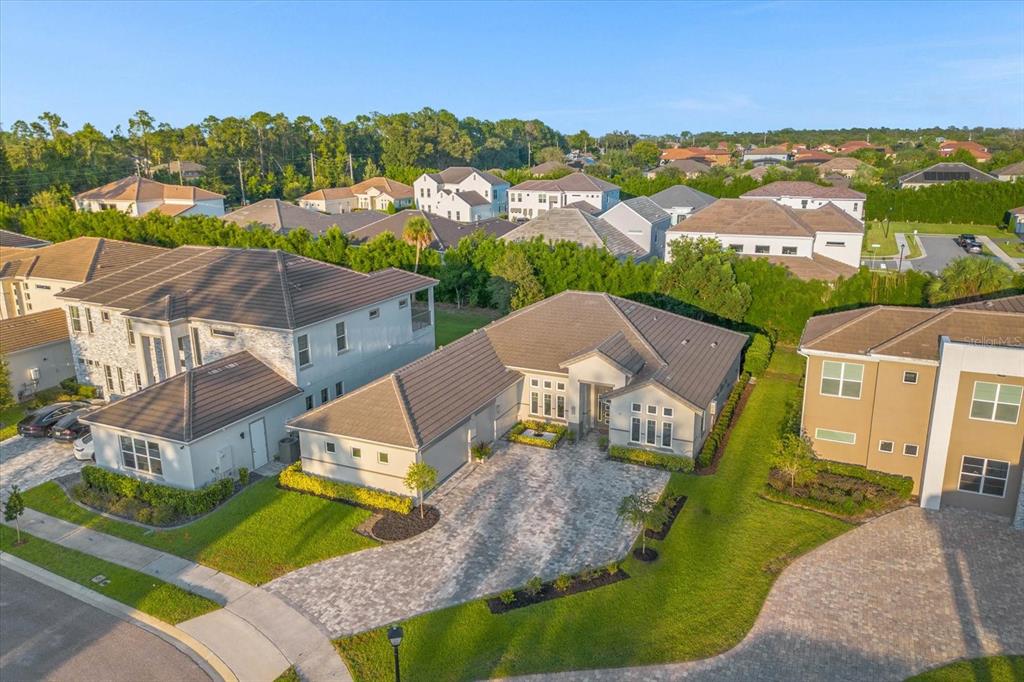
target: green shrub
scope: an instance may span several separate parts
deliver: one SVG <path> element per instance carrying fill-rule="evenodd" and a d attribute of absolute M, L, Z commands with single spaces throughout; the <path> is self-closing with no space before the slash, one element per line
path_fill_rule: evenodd
<path fill-rule="evenodd" d="M 487 459 L 493 454 L 493 448 L 491 444 L 487 442 L 481 441 L 472 445 L 471 450 L 473 457 L 478 461 L 482 461 Z"/>
<path fill-rule="evenodd" d="M 565 593 L 572 584 L 572 577 L 566 574 L 560 575 L 554 580 L 553 585 L 557 591 Z"/>
<path fill-rule="evenodd" d="M 746 373 L 756 377 L 764 373 L 769 364 L 773 350 L 771 339 L 767 335 L 760 333 L 755 333 L 749 346 L 747 347 L 744 358 L 743 371 Z"/>
<path fill-rule="evenodd" d="M 690 457 L 669 454 L 638 448 L 615 445 L 609 448 L 609 457 L 615 460 L 635 464 L 665 469 L 671 471 L 686 473 L 692 472 L 694 468 L 694 460 Z"/>
<path fill-rule="evenodd" d="M 95 399 L 97 395 L 97 387 L 93 386 L 85 385 L 81 385 L 78 390 L 78 397 L 80 397 L 89 400 Z"/>
<path fill-rule="evenodd" d="M 725 404 L 719 413 L 718 418 L 711 432 L 708 436 L 697 458 L 697 464 L 702 468 L 710 465 L 718 448 L 722 443 L 730 425 L 735 409 L 750 378 L 749 374 L 743 373 L 734 386 Z"/>
<path fill-rule="evenodd" d="M 501 602 L 506 605 L 510 605 L 516 600 L 515 594 L 513 590 L 505 590 L 498 596 Z"/>
<path fill-rule="evenodd" d="M 301 462 L 297 462 L 284 469 L 279 476 L 279 484 L 283 487 L 298 492 L 312 494 L 331 499 L 371 508 L 392 511 L 403 514 L 411 513 L 413 506 L 412 498 L 402 496 L 353 484 L 335 481 L 305 473 L 301 468 Z"/>
<path fill-rule="evenodd" d="M 80 385 L 75 378 L 68 378 L 61 381 L 59 385 L 61 389 L 68 393 L 73 394 L 78 394 L 80 387 Z"/>
<path fill-rule="evenodd" d="M 81 470 L 82 480 L 87 487 L 99 492 L 108 494 L 125 501 L 134 501 L 153 507 L 163 507 L 169 509 L 175 518 L 199 516 L 213 509 L 232 495 L 235 489 L 233 479 L 224 478 L 197 490 L 180 489 L 128 476 L 90 465 Z M 120 507 L 123 503 L 116 501 L 112 503 Z"/>
<path fill-rule="evenodd" d="M 829 461 L 819 460 L 817 466 L 819 471 L 857 479 L 883 487 L 894 492 L 902 499 L 909 499 L 913 490 L 913 478 L 871 470 L 862 466 Z"/>
<path fill-rule="evenodd" d="M 249 484 L 250 473 L 247 467 L 239 467 L 238 471 L 238 475 L 240 484 L 244 487 Z"/>
<path fill-rule="evenodd" d="M 620 565 L 616 562 L 612 562 L 614 563 L 609 564 L 605 567 L 605 571 L 610 575 L 614 576 L 620 571 Z"/>
<path fill-rule="evenodd" d="M 526 420 L 518 423 L 510 430 L 507 437 L 509 441 L 553 450 L 569 431 L 567 425 L 534 420 Z M 553 440 L 523 435 L 527 429 L 554 434 Z"/>
<path fill-rule="evenodd" d="M 609 446 L 609 440 L 607 436 L 601 435 L 598 440 L 599 449 L 603 451 L 607 450 Z"/>
<path fill-rule="evenodd" d="M 539 594 L 543 587 L 543 581 L 539 576 L 535 576 L 526 583 L 524 590 L 525 593 L 531 596 L 535 596 Z"/>

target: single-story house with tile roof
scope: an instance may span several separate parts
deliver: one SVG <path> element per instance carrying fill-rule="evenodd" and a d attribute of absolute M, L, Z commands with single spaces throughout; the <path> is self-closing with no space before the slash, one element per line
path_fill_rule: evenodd
<path fill-rule="evenodd" d="M 762 200 L 767 199 L 795 209 L 814 209 L 831 204 L 841 209 L 858 221 L 863 221 L 865 194 L 847 187 L 825 186 L 811 182 L 783 180 L 769 183 L 741 195 L 742 199 Z"/>
<path fill-rule="evenodd" d="M 958 181 L 986 183 L 998 181 L 995 177 L 961 162 L 942 162 L 918 171 L 914 171 L 900 176 L 898 183 L 900 188 L 916 188 Z"/>
<path fill-rule="evenodd" d="M 710 166 L 692 158 L 673 160 L 658 166 L 646 173 L 646 175 L 650 180 L 671 169 L 675 169 L 682 177 L 689 178 L 693 178 L 710 172 Z"/>
<path fill-rule="evenodd" d="M 571 172 L 571 168 L 565 163 L 561 161 L 549 161 L 535 165 L 529 169 L 530 174 L 535 177 L 541 177 L 552 173 L 564 171 L 567 174 Z"/>
<path fill-rule="evenodd" d="M 798 151 L 794 158 L 794 163 L 798 165 L 818 165 L 829 161 L 833 159 L 832 155 L 819 150 L 805 150 Z"/>
<path fill-rule="evenodd" d="M 665 240 L 665 233 L 671 225 L 671 216 L 649 197 L 639 196 L 619 203 L 601 214 L 600 218 L 633 241 L 642 248 L 648 251 L 649 255 L 659 258 L 664 258 Z"/>
<path fill-rule="evenodd" d="M 381 176 L 367 179 L 348 187 L 325 188 L 315 190 L 299 198 L 297 202 L 300 207 L 331 214 L 347 213 L 358 209 L 367 210 L 388 211 L 392 205 L 398 210 L 413 205 L 413 187 Z"/>
<path fill-rule="evenodd" d="M 38 391 L 58 386 L 62 380 L 75 377 L 75 372 L 66 318 L 63 309 L 51 309 L 36 313 L 0 320 L 0 350 L 9 365 L 7 369 L 11 390 L 20 402 Z"/>
<path fill-rule="evenodd" d="M 700 450 L 739 374 L 745 335 L 603 293 L 568 291 L 521 309 L 339 399 L 291 420 L 288 426 L 299 433 L 303 470 L 316 475 L 407 494 L 403 479 L 411 462 L 426 462 L 436 469 L 441 481 L 470 461 L 473 444 L 497 440 L 520 420 L 533 419 L 565 424 L 582 436 L 593 430 L 607 436 L 612 444 L 643 448 L 681 457 L 692 457 Z"/>
<path fill-rule="evenodd" d="M 996 170 L 992 173 L 998 180 L 1006 182 L 1014 182 L 1023 177 L 1024 177 L 1024 160 L 1016 163 L 1008 165 Z"/>
<path fill-rule="evenodd" d="M 713 203 L 716 199 L 711 195 L 684 185 L 678 184 L 651 195 L 650 199 L 669 214 L 671 225 L 676 224 L 690 215 Z"/>
<path fill-rule="evenodd" d="M 264 464 L 277 453 L 271 450 L 286 435 L 285 421 L 301 410 L 302 389 L 247 351 L 241 351 L 175 375 L 80 418 L 91 427 L 97 465 L 110 470 L 176 487 L 191 489 L 200 488 L 243 467 L 252 470 Z"/>
<path fill-rule="evenodd" d="M 769 170 L 775 173 L 789 174 L 795 172 L 791 168 L 781 165 L 774 165 L 772 166 L 757 166 L 743 173 L 744 176 L 750 177 L 762 183 Z"/>
<path fill-rule="evenodd" d="M 254 226 L 261 226 L 278 233 L 284 234 L 303 227 L 314 237 L 318 237 L 333 227 L 340 227 L 338 218 L 292 204 L 278 199 L 268 198 L 242 207 L 222 216 L 222 220 L 233 223 L 248 229 Z"/>
<path fill-rule="evenodd" d="M 95 237 L 80 237 L 35 248 L 0 248 L 0 319 L 62 307 L 56 296 L 66 289 L 100 278 L 150 259 L 167 251 L 160 247 Z"/>
<path fill-rule="evenodd" d="M 650 256 L 650 250 L 640 245 L 624 233 L 602 218 L 576 208 L 554 208 L 540 214 L 540 216 L 519 225 L 501 237 L 505 241 L 528 241 L 539 236 L 549 243 L 556 243 L 561 241 L 574 242 L 584 247 L 604 248 L 617 258 L 624 260 L 628 258 L 641 259 Z"/>
<path fill-rule="evenodd" d="M 4 229 L 0 229 L 0 248 L 22 248 L 26 249 L 37 248 L 51 244 L 51 242 Z"/>
<path fill-rule="evenodd" d="M 73 196 L 73 202 L 77 211 L 93 212 L 110 209 L 114 209 L 135 217 L 154 211 L 171 216 L 204 215 L 220 216 L 224 214 L 224 195 L 189 185 L 171 185 L 136 175 L 124 178 Z"/>
<path fill-rule="evenodd" d="M 347 233 L 353 244 L 362 244 L 388 231 L 398 239 L 402 240 L 405 227 L 409 220 L 415 217 L 425 218 L 431 227 L 432 239 L 427 248 L 444 251 L 455 246 L 461 239 L 479 231 L 499 238 L 516 227 L 515 223 L 499 218 L 486 219 L 473 223 L 457 222 L 436 214 L 410 209 L 380 219 Z"/>
<path fill-rule="evenodd" d="M 823 177 L 833 175 L 840 175 L 851 179 L 861 168 L 871 168 L 870 165 L 853 157 L 835 157 L 817 166 L 818 174 Z"/>
<path fill-rule="evenodd" d="M 951 156 L 960 150 L 964 150 L 971 154 L 977 162 L 988 162 L 993 156 L 985 146 L 973 141 L 964 141 L 946 140 L 939 144 L 938 152 L 940 157 L 946 158 Z"/>
<path fill-rule="evenodd" d="M 718 240 L 722 246 L 742 255 L 761 257 L 786 266 L 799 278 L 831 281 L 841 276 L 850 276 L 859 269 L 861 247 L 864 233 L 864 225 L 831 203 L 815 209 L 796 209 L 770 201 L 750 201 L 742 199 L 720 199 L 693 216 L 671 228 L 666 235 L 669 243 L 667 258 L 671 259 L 671 244 L 675 239 L 686 238 L 692 239 L 709 238 Z"/>
<path fill-rule="evenodd" d="M 509 217 L 514 220 L 531 219 L 550 209 L 563 208 L 580 201 L 588 203 L 598 212 L 603 212 L 619 201 L 620 187 L 582 172 L 576 172 L 554 180 L 527 180 L 509 189 Z"/>

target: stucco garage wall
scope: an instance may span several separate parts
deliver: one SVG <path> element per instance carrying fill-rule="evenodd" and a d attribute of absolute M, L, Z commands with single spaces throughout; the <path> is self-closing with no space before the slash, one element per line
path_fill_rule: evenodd
<path fill-rule="evenodd" d="M 609 426 L 609 442 L 613 445 L 633 446 L 656 450 L 666 450 L 661 447 L 630 441 L 631 418 L 638 415 L 641 419 L 641 439 L 643 439 L 648 418 L 656 420 L 656 442 L 661 443 L 662 424 L 669 420 L 673 425 L 672 450 L 674 454 L 692 457 L 695 452 L 694 444 L 695 424 L 700 424 L 700 415 L 689 406 L 654 385 L 646 385 L 612 399 Z M 656 415 L 647 415 L 647 405 L 654 405 L 658 407 Z M 637 414 L 632 412 L 632 403 L 641 403 L 641 412 Z M 663 410 L 666 406 L 674 411 L 672 417 L 663 417 Z"/>
<path fill-rule="evenodd" d="M 332 479 L 385 490 L 404 495 L 410 494 L 403 481 L 410 464 L 416 460 L 416 450 L 332 435 L 299 431 L 303 471 L 308 473 Z M 382 451 L 389 454 L 389 464 L 379 464 L 377 454 Z M 326 442 L 335 443 L 336 453 L 329 453 L 326 449 Z M 363 455 L 358 459 L 352 457 L 353 448 L 359 448 Z"/>
<path fill-rule="evenodd" d="M 30 373 L 33 368 L 39 368 L 39 379 L 35 390 L 41 390 L 57 386 L 63 379 L 76 377 L 70 344 L 66 340 L 6 354 L 11 387 L 16 396 L 28 386 L 34 386 Z"/>

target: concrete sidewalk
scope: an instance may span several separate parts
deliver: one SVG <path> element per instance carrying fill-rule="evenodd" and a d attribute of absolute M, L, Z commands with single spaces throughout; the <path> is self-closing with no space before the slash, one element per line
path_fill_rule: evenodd
<path fill-rule="evenodd" d="M 1020 272 L 1024 271 L 1020 264 L 1017 260 L 1008 255 L 994 240 L 987 236 L 979 235 L 978 238 L 994 255 L 1006 264 L 1015 272 Z"/>
<path fill-rule="evenodd" d="M 311 681 L 350 682 L 351 676 L 325 633 L 278 597 L 226 574 L 167 553 L 85 528 L 27 508 L 21 520 L 21 529 L 38 537 L 153 576 L 220 603 L 224 608 L 178 624 L 178 628 L 192 636 L 221 658 L 239 680 L 271 681 L 293 664 L 303 679 Z"/>

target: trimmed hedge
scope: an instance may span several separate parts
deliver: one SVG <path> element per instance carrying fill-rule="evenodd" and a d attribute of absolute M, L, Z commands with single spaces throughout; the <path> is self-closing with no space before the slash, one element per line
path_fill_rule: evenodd
<path fill-rule="evenodd" d="M 194 517 L 210 511 L 235 493 L 235 481 L 229 478 L 221 479 L 198 490 L 186 490 L 139 479 L 103 469 L 89 464 L 81 469 L 82 479 L 86 487 L 98 492 L 145 503 L 165 514 L 169 513 L 176 517 Z"/>
<path fill-rule="evenodd" d="M 618 461 L 652 467 L 660 468 L 675 472 L 690 473 L 694 468 L 694 462 L 692 458 L 678 455 L 671 455 L 650 450 L 616 445 L 609 448 L 609 457 Z"/>
<path fill-rule="evenodd" d="M 710 465 L 718 448 L 723 440 L 732 420 L 733 413 L 750 378 L 750 374 L 744 372 L 736 383 L 720 413 L 714 426 L 703 446 L 696 462 L 702 469 Z"/>
<path fill-rule="evenodd" d="M 402 514 L 409 514 L 414 506 L 411 498 L 353 484 L 335 481 L 306 473 L 302 471 L 300 462 L 295 462 L 279 474 L 279 486 L 300 493 L 306 493 L 363 507 L 392 511 Z"/>
<path fill-rule="evenodd" d="M 508 441 L 549 449 L 554 449 L 566 435 L 569 429 L 566 425 L 533 420 L 526 420 L 518 423 L 510 430 L 507 436 Z M 527 428 L 537 431 L 555 434 L 555 438 L 550 440 L 522 435 Z"/>
<path fill-rule="evenodd" d="M 770 362 L 773 349 L 771 339 L 763 333 L 755 333 L 749 346 L 747 347 L 744 358 L 743 371 L 753 376 L 759 376 L 765 372 Z"/>
<path fill-rule="evenodd" d="M 871 470 L 859 465 L 841 463 L 824 460 L 818 460 L 815 465 L 817 470 L 861 480 L 881 486 L 894 492 L 901 498 L 907 500 L 911 497 L 913 489 L 913 478 Z"/>

